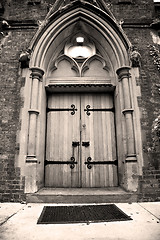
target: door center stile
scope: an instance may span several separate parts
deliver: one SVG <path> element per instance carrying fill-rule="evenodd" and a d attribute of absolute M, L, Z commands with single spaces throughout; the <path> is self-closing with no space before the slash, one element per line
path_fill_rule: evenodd
<path fill-rule="evenodd" d="M 79 155 L 80 153 L 80 159 L 79 157 L 80 163 L 80 187 L 82 187 L 82 159 L 81 161 L 82 157 L 82 110 L 81 99 L 81 95 L 79 96 L 80 100 L 80 126 L 79 124 L 80 128 L 79 127 L 80 135 L 80 151 Z"/>

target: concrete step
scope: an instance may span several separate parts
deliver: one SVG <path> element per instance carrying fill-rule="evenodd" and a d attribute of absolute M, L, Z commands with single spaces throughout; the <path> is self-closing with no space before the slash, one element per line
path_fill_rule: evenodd
<path fill-rule="evenodd" d="M 137 202 L 138 194 L 124 191 L 122 188 L 118 187 L 111 187 L 109 188 L 43 188 L 36 193 L 26 195 L 27 203 L 115 203 L 122 202 L 126 203 Z"/>

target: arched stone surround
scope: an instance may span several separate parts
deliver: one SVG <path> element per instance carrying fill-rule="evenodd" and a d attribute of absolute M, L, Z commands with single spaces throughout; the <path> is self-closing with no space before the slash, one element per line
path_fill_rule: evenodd
<path fill-rule="evenodd" d="M 105 61 L 109 70 L 109 74 L 105 84 L 111 85 L 114 89 L 115 114 L 116 124 L 118 163 L 118 167 L 119 185 L 130 191 L 136 191 L 138 188 L 138 176 L 142 174 L 143 159 L 142 155 L 141 136 L 139 110 L 137 102 L 137 91 L 135 79 L 138 75 L 138 69 L 129 67 L 129 60 L 128 51 L 130 44 L 122 30 L 111 16 L 103 11 L 94 7 L 93 5 L 80 3 L 54 13 L 47 17 L 44 25 L 39 29 L 30 46 L 32 53 L 29 70 L 25 68 L 22 74 L 26 79 L 26 83 L 21 93 L 24 100 L 24 105 L 21 111 L 21 130 L 19 135 L 20 151 L 17 161 L 17 166 L 21 167 L 22 173 L 25 177 L 25 193 L 32 193 L 43 187 L 44 183 L 45 136 L 46 122 L 46 102 L 47 94 L 46 89 L 51 85 L 50 70 L 54 61 L 58 58 L 60 52 L 64 47 L 66 42 L 79 31 L 83 33 L 91 39 L 95 44 L 98 52 Z M 84 85 L 84 77 L 78 77 L 76 83 Z"/>

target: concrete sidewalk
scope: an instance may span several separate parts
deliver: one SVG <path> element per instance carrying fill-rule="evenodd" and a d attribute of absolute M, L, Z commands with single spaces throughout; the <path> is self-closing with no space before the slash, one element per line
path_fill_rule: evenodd
<path fill-rule="evenodd" d="M 133 240 L 160 240 L 160 202 L 154 202 L 152 203 L 134 203 L 130 204 L 126 203 L 115 203 L 119 208 L 127 214 L 132 217 L 133 220 L 129 221 L 112 222 L 94 223 L 90 223 L 89 225 L 85 223 L 75 224 L 41 224 L 37 224 L 37 220 L 39 217 L 44 205 L 57 205 L 55 204 L 31 204 L 7 203 L 0 203 L 0 239 L 3 240 L 71 240 Z"/>

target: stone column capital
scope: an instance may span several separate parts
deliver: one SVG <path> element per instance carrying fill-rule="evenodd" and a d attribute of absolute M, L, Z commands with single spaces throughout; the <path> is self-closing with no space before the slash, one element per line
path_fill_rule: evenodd
<path fill-rule="evenodd" d="M 116 72 L 118 76 L 120 81 L 124 78 L 128 78 L 127 79 L 131 77 L 131 75 L 129 71 L 130 71 L 131 67 L 127 66 L 123 66 L 125 67 L 122 67 L 118 69 L 117 70 Z"/>
<path fill-rule="evenodd" d="M 32 79 L 37 78 L 35 79 L 41 80 L 41 79 L 44 74 L 44 70 L 38 67 L 33 67 L 29 69 L 32 71 L 31 74 Z"/>

